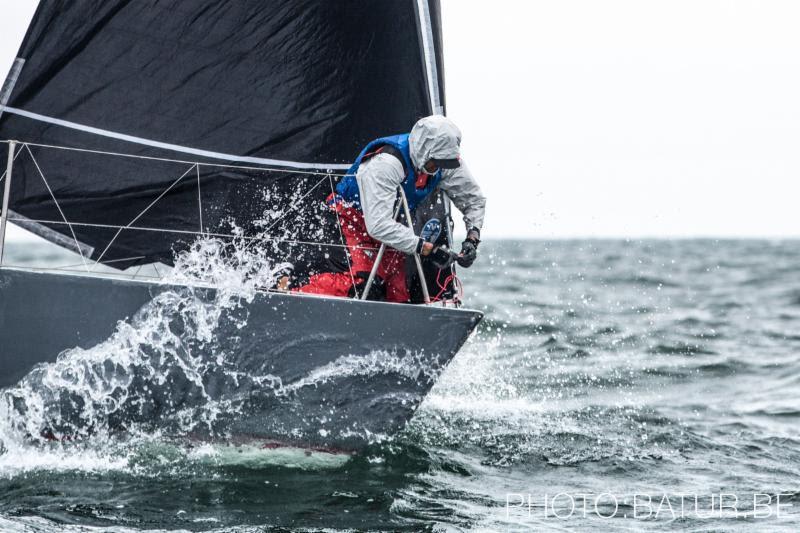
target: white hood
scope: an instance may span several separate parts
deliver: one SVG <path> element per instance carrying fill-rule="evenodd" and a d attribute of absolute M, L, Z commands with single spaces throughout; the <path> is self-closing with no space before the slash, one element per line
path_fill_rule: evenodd
<path fill-rule="evenodd" d="M 481 228 L 483 224 L 486 200 L 478 184 L 468 168 L 465 161 L 459 157 L 461 132 L 449 119 L 441 116 L 431 116 L 422 119 L 413 126 L 409 140 L 412 162 L 418 171 L 430 159 L 459 159 L 461 164 L 458 168 L 442 170 L 438 187 L 451 199 L 458 210 L 463 214 L 466 229 Z M 407 175 L 399 159 L 387 153 L 379 153 L 360 165 L 356 175 L 366 227 L 369 235 L 395 249 L 408 254 L 413 254 L 421 241 L 413 229 L 396 221 L 393 215 L 397 194 L 397 188 L 402 185 Z"/>
<path fill-rule="evenodd" d="M 425 163 L 432 159 L 458 159 L 461 139 L 461 130 L 449 119 L 438 114 L 420 119 L 413 127 L 409 137 L 410 153 L 415 170 L 421 170 Z"/>

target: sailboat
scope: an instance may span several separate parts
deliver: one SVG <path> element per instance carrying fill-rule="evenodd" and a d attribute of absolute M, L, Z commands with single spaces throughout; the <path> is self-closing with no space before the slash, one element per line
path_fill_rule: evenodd
<path fill-rule="evenodd" d="M 0 388 L 12 388 L 63 365 L 69 382 L 77 379 L 69 364 L 75 350 L 90 350 L 119 334 L 120 326 L 143 317 L 164 294 L 181 294 L 202 305 L 219 302 L 219 279 L 140 276 L 142 266 L 171 267 L 201 241 L 218 243 L 216 250 L 233 259 L 242 246 L 277 263 L 290 260 L 299 278 L 347 264 L 347 250 L 324 202 L 361 148 L 373 138 L 408 131 L 419 117 L 445 113 L 441 20 L 439 0 L 243 0 L 229 3 L 218 0 L 132 2 L 125 0 L 41 1 L 0 94 L 0 134 L 3 164 L 0 228 Z M 193 376 L 168 371 L 133 377 L 112 361 L 93 361 L 90 382 L 113 380 L 110 396 L 119 402 L 119 388 L 143 380 L 139 393 L 125 392 L 127 401 L 161 383 L 173 412 L 200 395 L 230 409 L 219 409 L 206 438 L 251 439 L 338 450 L 358 449 L 375 436 L 391 436 L 402 428 L 482 318 L 481 312 L 461 307 L 452 267 L 446 273 L 421 260 L 409 263 L 408 279 L 415 305 L 368 300 L 362 293 L 348 299 L 305 295 L 264 286 L 229 309 L 229 316 L 216 322 L 212 340 L 195 340 L 196 332 L 177 316 L 169 329 L 198 366 Z M 14 224 L 74 253 L 79 268 L 20 266 L 4 261 L 6 223 Z M 403 218 L 419 230 L 430 219 L 448 221 L 437 243 L 450 243 L 452 223 L 446 198 L 440 195 Z M 81 409 L 86 399 L 65 401 L 59 392 L 63 409 Z M 69 429 L 40 428 L 50 436 L 69 437 Z M 161 416 L 139 404 L 138 418 Z"/>

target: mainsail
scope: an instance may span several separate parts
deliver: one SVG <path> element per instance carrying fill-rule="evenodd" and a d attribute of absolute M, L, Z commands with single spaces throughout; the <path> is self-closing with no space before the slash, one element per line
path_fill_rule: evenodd
<path fill-rule="evenodd" d="M 64 246 L 73 243 L 89 258 L 120 268 L 157 261 L 171 263 L 174 251 L 186 245 L 197 232 L 212 233 L 234 226 L 253 233 L 267 210 L 277 214 L 274 232 L 312 254 L 320 250 L 306 244 L 331 236 L 323 216 L 311 221 L 338 176 L 365 143 L 376 137 L 408 131 L 418 118 L 444 110 L 444 91 L 439 0 L 191 0 L 82 0 L 47 0 L 40 3 L 0 97 L 0 139 L 18 140 L 10 198 L 10 220 Z M 5 169 L 6 150 L 0 158 Z"/>

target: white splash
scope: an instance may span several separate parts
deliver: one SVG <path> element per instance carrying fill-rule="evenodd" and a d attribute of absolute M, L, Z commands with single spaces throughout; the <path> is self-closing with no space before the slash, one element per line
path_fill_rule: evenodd
<path fill-rule="evenodd" d="M 0 476 L 41 468 L 93 470 L 123 469 L 137 445 L 163 441 L 167 436 L 194 433 L 213 435 L 216 421 L 240 410 L 249 393 L 247 387 L 268 391 L 291 402 L 298 395 L 348 377 L 365 377 L 387 374 L 410 380 L 433 381 L 442 370 L 422 354 L 375 352 L 364 355 L 344 355 L 286 384 L 278 376 L 244 374 L 232 364 L 234 347 L 218 333 L 224 325 L 226 332 L 247 326 L 248 306 L 261 288 L 274 286 L 277 278 L 291 265 L 274 260 L 282 255 L 278 241 L 269 237 L 278 223 L 288 226 L 277 231 L 292 231 L 292 223 L 269 211 L 253 223 L 259 230 L 255 241 L 230 221 L 232 241 L 203 237 L 175 257 L 174 266 L 162 280 L 161 290 L 131 318 L 118 322 L 114 333 L 102 343 L 87 349 L 74 348 L 61 353 L 55 362 L 37 366 L 14 387 L 0 391 Z M 209 392 L 208 376 L 222 377 L 232 386 L 223 399 Z M 381 440 L 382 436 L 354 426 L 341 436 Z M 323 225 L 308 223 L 302 227 L 323 241 Z M 122 433 L 128 446 L 118 444 Z M 261 200 L 270 205 L 270 195 Z"/>
<path fill-rule="evenodd" d="M 423 379 L 430 382 L 436 379 L 442 371 L 441 366 L 433 365 L 424 357 L 424 353 L 406 354 L 376 350 L 361 356 L 351 355 L 341 356 L 332 362 L 314 369 L 306 376 L 294 382 L 285 385 L 280 388 L 278 394 L 285 394 L 296 391 L 307 386 L 316 386 L 328 383 L 333 380 L 353 376 L 373 376 L 383 374 L 395 374 L 415 381 Z"/>
<path fill-rule="evenodd" d="M 147 427 L 137 428 L 137 419 L 146 419 L 153 403 L 159 404 L 159 426 L 191 431 L 202 425 L 208 426 L 229 406 L 222 402 L 215 402 L 206 391 L 203 376 L 211 369 L 225 367 L 225 353 L 215 348 L 216 358 L 201 357 L 202 348 L 215 341 L 215 332 L 224 320 L 234 320 L 240 328 L 246 321 L 246 313 L 232 313 L 255 297 L 258 288 L 272 285 L 285 264 L 274 265 L 263 248 L 242 242 L 226 243 L 212 238 L 202 238 L 176 257 L 175 266 L 163 281 L 167 288 L 156 296 L 128 320 L 118 322 L 115 332 L 105 341 L 89 349 L 74 348 L 61 353 L 55 362 L 37 366 L 14 387 L 0 391 L 0 471 L 17 466 L 20 460 L 32 467 L 49 465 L 59 455 L 52 441 L 108 440 L 119 423 L 127 433 L 137 434 L 142 438 L 158 438 L 158 433 Z M 260 383 L 281 385 L 269 376 L 255 376 Z M 30 443 L 38 443 L 43 449 L 39 454 L 30 454 Z M 179 396 L 170 391 L 177 380 L 183 387 Z M 108 459 L 87 459 L 102 468 Z M 187 398 L 192 399 L 190 408 L 181 401 Z M 117 465 L 113 460 L 107 466 Z"/>

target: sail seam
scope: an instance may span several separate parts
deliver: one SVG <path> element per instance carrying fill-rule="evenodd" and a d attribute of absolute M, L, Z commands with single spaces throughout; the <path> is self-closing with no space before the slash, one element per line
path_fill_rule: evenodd
<path fill-rule="evenodd" d="M 317 163 L 301 162 L 235 155 L 194 148 L 175 144 L 162 142 L 112 131 L 43 115 L 4 105 L 0 107 L 0 115 L 3 111 L 34 120 L 106 137 L 133 143 L 177 152 L 186 153 L 208 158 L 289 168 L 326 170 L 335 169 L 349 169 L 350 164 L 328 163 Z"/>

